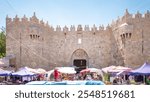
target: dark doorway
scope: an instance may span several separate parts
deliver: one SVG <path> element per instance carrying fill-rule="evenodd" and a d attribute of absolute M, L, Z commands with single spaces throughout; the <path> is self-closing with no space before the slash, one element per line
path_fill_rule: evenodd
<path fill-rule="evenodd" d="M 73 65 L 77 67 L 76 70 L 78 72 L 79 72 L 84 69 L 86 68 L 86 60 L 84 59 L 76 59 L 73 61 Z"/>

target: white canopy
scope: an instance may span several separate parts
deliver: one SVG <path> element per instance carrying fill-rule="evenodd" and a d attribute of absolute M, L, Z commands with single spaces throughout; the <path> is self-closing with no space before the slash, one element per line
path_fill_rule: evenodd
<path fill-rule="evenodd" d="M 11 74 L 13 72 L 5 70 L 0 70 L 0 76 L 7 76 Z"/>
<path fill-rule="evenodd" d="M 35 70 L 40 74 L 45 74 L 46 72 L 47 71 L 41 68 L 39 68 Z"/>
<path fill-rule="evenodd" d="M 74 67 L 56 67 L 56 70 L 57 68 L 59 72 L 62 73 L 71 74 L 75 74 L 76 72 Z"/>
<path fill-rule="evenodd" d="M 126 72 L 133 70 L 131 68 L 120 66 L 108 66 L 110 67 L 102 68 L 102 70 L 103 72 L 108 73 L 108 72 L 113 73 L 118 73 L 124 71 L 128 71 Z"/>
<path fill-rule="evenodd" d="M 17 76 L 31 76 L 35 75 L 35 74 L 29 71 L 25 68 L 20 69 L 19 71 L 12 73 L 12 75 Z"/>
<path fill-rule="evenodd" d="M 26 66 L 27 67 L 23 67 L 18 70 L 20 70 L 25 69 L 33 73 L 38 74 L 45 74 L 46 72 L 47 71 L 41 68 L 36 69 L 30 68 Z"/>
<path fill-rule="evenodd" d="M 74 67 L 56 67 L 55 69 L 59 70 L 57 71 L 61 73 L 71 74 L 75 74 L 76 72 Z M 55 70 L 50 70 L 48 73 L 49 75 L 53 73 L 54 71 Z"/>

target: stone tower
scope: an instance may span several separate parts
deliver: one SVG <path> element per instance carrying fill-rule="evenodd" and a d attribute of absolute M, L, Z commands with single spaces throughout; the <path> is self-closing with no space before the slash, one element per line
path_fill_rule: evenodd
<path fill-rule="evenodd" d="M 113 35 L 114 35 L 117 42 L 118 47 L 124 60 L 124 65 L 130 67 L 136 67 L 141 65 L 146 61 L 150 61 L 149 58 L 149 52 L 148 50 L 150 47 L 148 44 L 149 40 L 147 39 L 149 36 L 150 31 L 148 27 L 150 26 L 150 17 L 149 10 L 143 17 L 138 11 L 137 14 L 133 15 L 128 12 L 128 10 L 127 9 L 123 17 L 119 18 L 116 22 L 112 24 L 112 29 Z"/>

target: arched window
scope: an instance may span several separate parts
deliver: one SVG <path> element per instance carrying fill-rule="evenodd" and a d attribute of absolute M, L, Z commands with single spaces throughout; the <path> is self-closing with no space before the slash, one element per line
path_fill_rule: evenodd
<path fill-rule="evenodd" d="M 123 34 L 123 38 L 125 39 L 125 34 Z"/>
<path fill-rule="evenodd" d="M 129 33 L 129 38 L 131 38 L 132 33 Z"/>
<path fill-rule="evenodd" d="M 32 35 L 30 35 L 30 39 L 32 39 Z"/>
<path fill-rule="evenodd" d="M 33 39 L 35 39 L 35 35 L 33 35 Z"/>

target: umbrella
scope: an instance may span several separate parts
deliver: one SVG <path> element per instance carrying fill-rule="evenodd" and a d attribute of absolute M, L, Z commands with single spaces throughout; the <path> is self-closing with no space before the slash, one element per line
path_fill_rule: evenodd
<path fill-rule="evenodd" d="M 30 68 L 26 66 L 18 69 L 21 70 L 27 70 L 33 73 L 38 73 L 36 69 Z"/>
<path fill-rule="evenodd" d="M 90 72 L 90 69 L 88 68 L 81 70 L 80 73 L 85 73 Z"/>
<path fill-rule="evenodd" d="M 33 73 L 24 68 L 25 69 L 22 69 L 16 72 L 12 73 L 12 75 L 17 76 L 34 76 L 36 74 L 34 73 Z"/>
<path fill-rule="evenodd" d="M 102 72 L 103 71 L 106 73 L 110 72 L 108 73 L 114 73 L 125 72 L 129 72 L 133 69 L 127 67 L 119 66 L 109 66 L 111 67 L 102 68 Z"/>
<path fill-rule="evenodd" d="M 58 68 L 58 72 L 62 73 L 71 74 L 75 74 L 76 72 L 74 68 L 75 67 L 56 67 L 57 70 Z"/>
<path fill-rule="evenodd" d="M 62 68 L 58 70 L 59 72 L 69 74 L 75 74 L 77 72 L 74 70 L 63 68 Z"/>
<path fill-rule="evenodd" d="M 7 76 L 11 74 L 13 72 L 5 70 L 0 70 L 0 76 Z"/>
<path fill-rule="evenodd" d="M 130 72 L 131 75 L 150 75 L 150 63 L 149 65 L 146 61 L 146 63 L 144 63 L 141 67 Z"/>
<path fill-rule="evenodd" d="M 47 71 L 41 68 L 36 69 L 30 68 L 26 66 L 27 67 L 23 67 L 18 70 L 20 70 L 25 69 L 33 73 L 38 74 L 45 74 L 46 72 Z"/>
<path fill-rule="evenodd" d="M 96 68 L 87 68 L 82 70 L 81 69 L 80 73 L 93 72 L 101 72 L 101 70 Z"/>
<path fill-rule="evenodd" d="M 41 68 L 38 68 L 36 71 L 41 74 L 45 74 L 46 72 L 47 71 Z"/>
<path fill-rule="evenodd" d="M 108 73 L 110 69 L 111 70 L 112 70 L 117 66 L 110 66 L 108 67 L 102 68 L 102 70 L 103 72 Z"/>

